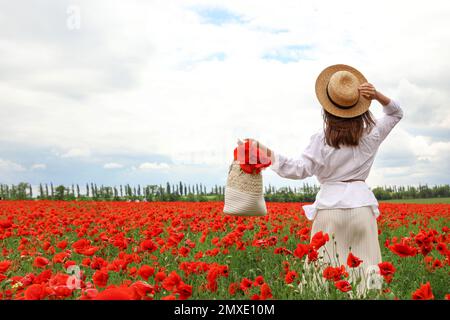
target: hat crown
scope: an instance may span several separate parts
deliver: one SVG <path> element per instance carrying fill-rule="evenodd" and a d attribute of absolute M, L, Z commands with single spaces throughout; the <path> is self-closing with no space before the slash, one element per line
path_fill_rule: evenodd
<path fill-rule="evenodd" d="M 358 92 L 359 83 L 358 78 L 352 73 L 348 71 L 342 70 L 336 72 L 330 77 L 329 82 L 327 88 L 328 94 L 330 98 L 333 102 L 339 106 L 346 107 L 350 107 L 354 105 L 358 102 L 359 98 L 359 90 Z"/>

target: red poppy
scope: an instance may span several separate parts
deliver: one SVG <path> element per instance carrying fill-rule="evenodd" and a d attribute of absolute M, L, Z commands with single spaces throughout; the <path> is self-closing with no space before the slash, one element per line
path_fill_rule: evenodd
<path fill-rule="evenodd" d="M 312 247 L 316 250 L 317 250 L 323 246 L 328 240 L 329 242 L 329 236 L 326 232 L 325 235 L 321 230 L 314 235 L 313 236 L 310 243 Z"/>
<path fill-rule="evenodd" d="M 317 261 L 318 257 L 318 251 L 317 251 L 313 249 L 308 252 L 308 262 Z"/>
<path fill-rule="evenodd" d="M 88 288 L 90 289 L 83 289 L 81 295 L 80 300 L 91 300 L 95 299 L 95 298 L 98 294 L 98 290 L 93 288 Z"/>
<path fill-rule="evenodd" d="M 0 261 L 0 273 L 4 273 L 8 270 L 12 263 L 11 261 L 6 260 L 4 261 Z"/>
<path fill-rule="evenodd" d="M 265 283 L 261 285 L 260 290 L 260 296 L 262 300 L 264 300 L 269 299 L 273 297 L 271 289 L 267 283 Z"/>
<path fill-rule="evenodd" d="M 34 261 L 33 266 L 40 268 L 42 268 L 49 264 L 49 260 L 47 258 L 41 257 L 36 257 Z"/>
<path fill-rule="evenodd" d="M 383 276 L 393 275 L 394 274 L 396 269 L 395 268 L 392 263 L 388 262 L 382 262 L 378 264 L 378 266 L 380 270 L 380 274 Z"/>
<path fill-rule="evenodd" d="M 32 285 L 28 287 L 25 291 L 25 299 L 28 300 L 40 300 L 45 299 L 48 295 L 50 290 L 48 290 L 45 284 L 32 284 Z"/>
<path fill-rule="evenodd" d="M 164 280 L 166 278 L 166 274 L 164 272 L 160 271 L 161 272 L 157 272 L 155 276 L 155 280 L 156 282 L 160 282 Z"/>
<path fill-rule="evenodd" d="M 329 266 L 324 269 L 322 274 L 325 279 L 330 280 L 337 281 L 342 279 L 348 277 L 348 273 L 347 273 L 345 268 L 343 265 L 339 267 L 335 267 Z"/>
<path fill-rule="evenodd" d="M 309 245 L 305 244 L 303 244 L 299 243 L 298 245 L 297 243 L 297 247 L 294 251 L 294 256 L 301 259 L 302 258 L 307 254 L 308 254 L 310 248 Z"/>
<path fill-rule="evenodd" d="M 183 282 L 179 283 L 175 291 L 173 292 L 179 294 L 179 299 L 181 300 L 185 300 L 191 297 L 192 295 L 192 286 L 187 284 Z"/>
<path fill-rule="evenodd" d="M 141 242 L 140 247 L 143 251 L 147 251 L 151 253 L 157 250 L 157 246 L 156 245 L 151 239 L 148 239 Z"/>
<path fill-rule="evenodd" d="M 437 244 L 436 248 L 440 254 L 445 255 L 446 255 L 448 251 L 447 249 L 447 245 L 445 243 L 441 242 Z"/>
<path fill-rule="evenodd" d="M 247 291 L 250 287 L 251 288 L 253 283 L 250 279 L 246 278 L 245 278 L 241 281 L 240 285 L 240 289 L 243 291 Z"/>
<path fill-rule="evenodd" d="M 174 271 L 173 271 L 164 279 L 162 284 L 163 288 L 169 291 L 172 291 L 181 281 L 181 277 Z"/>
<path fill-rule="evenodd" d="M 257 276 L 254 281 L 254 285 L 256 286 L 260 286 L 261 285 L 265 283 L 263 282 L 265 282 L 263 277 L 261 276 Z"/>
<path fill-rule="evenodd" d="M 134 291 L 132 289 L 125 287 L 119 287 L 111 286 L 99 293 L 95 296 L 94 300 L 133 300 L 134 295 Z"/>
<path fill-rule="evenodd" d="M 56 246 L 60 249 L 62 250 L 66 249 L 66 248 L 68 244 L 69 243 L 65 240 L 61 240 L 63 241 L 58 242 Z"/>
<path fill-rule="evenodd" d="M 359 266 L 359 265 L 364 261 L 355 256 L 350 252 L 347 259 L 347 265 L 351 268 L 355 268 Z"/>
<path fill-rule="evenodd" d="M 143 299 L 147 300 L 152 299 L 155 293 L 155 287 L 147 283 L 140 281 L 134 282 L 136 283 L 131 284 L 130 288 L 134 290 L 134 295 L 133 299 L 138 300 Z"/>
<path fill-rule="evenodd" d="M 334 283 L 336 288 L 341 291 L 343 292 L 347 292 L 351 290 L 352 288 L 349 282 L 345 280 L 339 280 Z"/>
<path fill-rule="evenodd" d="M 416 290 L 412 295 L 412 299 L 415 300 L 430 300 L 434 299 L 434 295 L 433 295 L 431 287 L 429 282 L 425 283 L 427 284 L 422 284 L 419 289 Z"/>
<path fill-rule="evenodd" d="M 408 245 L 404 244 L 397 243 L 395 244 L 390 246 L 389 249 L 394 253 L 400 256 L 401 257 L 415 256 L 417 253 L 417 249 Z"/>
<path fill-rule="evenodd" d="M 234 282 L 230 284 L 229 287 L 228 291 L 230 295 L 234 296 L 239 288 L 239 283 L 236 283 Z"/>
<path fill-rule="evenodd" d="M 103 270 L 97 270 L 94 274 L 92 278 L 95 285 L 101 288 L 105 287 L 107 283 L 109 277 L 107 272 Z"/>
<path fill-rule="evenodd" d="M 443 266 L 442 262 L 438 259 L 434 259 L 436 260 L 434 261 L 432 267 L 435 268 L 442 268 Z"/>
<path fill-rule="evenodd" d="M 298 279 L 298 273 L 294 271 L 290 271 L 286 274 L 285 279 L 285 281 L 287 284 L 291 284 L 297 277 Z"/>
<path fill-rule="evenodd" d="M 234 160 L 239 161 L 241 169 L 246 173 L 251 174 L 258 174 L 263 169 L 271 165 L 271 161 L 269 157 L 258 147 L 252 146 L 249 140 L 245 140 L 245 142 L 234 149 Z"/>
<path fill-rule="evenodd" d="M 142 265 L 138 271 L 138 274 L 146 281 L 147 281 L 149 277 L 153 276 L 155 269 L 154 268 L 147 265 Z"/>

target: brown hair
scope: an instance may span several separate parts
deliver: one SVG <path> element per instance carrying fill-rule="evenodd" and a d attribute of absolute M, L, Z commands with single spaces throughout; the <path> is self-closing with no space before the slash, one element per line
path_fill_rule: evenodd
<path fill-rule="evenodd" d="M 339 149 L 341 145 L 346 146 L 357 146 L 365 130 L 369 132 L 375 124 L 373 116 L 369 110 L 359 116 L 351 118 L 343 118 L 335 116 L 323 109 L 324 129 L 325 141 L 328 145 Z"/>

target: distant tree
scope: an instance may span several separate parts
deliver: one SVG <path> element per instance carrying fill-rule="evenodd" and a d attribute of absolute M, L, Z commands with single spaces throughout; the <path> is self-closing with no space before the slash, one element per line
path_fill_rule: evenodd
<path fill-rule="evenodd" d="M 58 200 L 64 200 L 65 198 L 66 188 L 62 185 L 60 185 L 56 187 L 55 192 L 55 198 Z"/>

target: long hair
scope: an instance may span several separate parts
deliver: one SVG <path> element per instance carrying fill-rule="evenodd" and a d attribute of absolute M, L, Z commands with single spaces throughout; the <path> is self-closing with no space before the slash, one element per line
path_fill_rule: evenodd
<path fill-rule="evenodd" d="M 375 125 L 375 121 L 371 112 L 368 110 L 364 113 L 356 117 L 350 118 L 343 118 L 335 116 L 323 109 L 324 130 L 325 140 L 326 144 L 327 144 L 338 149 L 342 146 L 357 146 L 365 131 L 370 132 Z"/>

